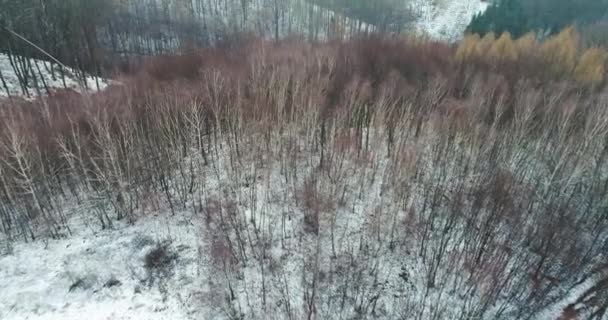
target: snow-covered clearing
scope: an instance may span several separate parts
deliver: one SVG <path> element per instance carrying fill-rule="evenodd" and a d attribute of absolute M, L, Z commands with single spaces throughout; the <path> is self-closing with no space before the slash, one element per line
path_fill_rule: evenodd
<path fill-rule="evenodd" d="M 104 90 L 108 84 L 107 80 L 98 77 L 87 75 L 84 79 L 78 76 L 79 73 L 71 69 L 63 69 L 57 64 L 35 59 L 30 59 L 31 65 L 30 73 L 27 87 L 23 88 L 19 79 L 21 76 L 16 73 L 13 67 L 15 60 L 11 63 L 8 55 L 0 53 L 0 72 L 5 80 L 6 88 L 0 80 L 0 98 L 10 96 L 17 96 L 29 99 L 37 98 L 39 93 L 43 96 L 47 94 L 46 87 L 51 91 L 66 89 L 74 90 L 78 92 Z"/>
<path fill-rule="evenodd" d="M 427 35 L 432 39 L 448 41 L 454 41 L 461 38 L 466 28 L 475 14 L 485 11 L 489 4 L 487 1 L 475 0 L 414 0 L 411 6 L 413 12 L 415 16 L 415 27 L 417 31 Z"/>
<path fill-rule="evenodd" d="M 197 242 L 195 226 L 191 222 L 192 217 L 185 214 L 176 217 L 152 216 L 140 219 L 136 225 L 117 224 L 114 230 L 99 230 L 99 228 L 81 226 L 74 235 L 65 239 L 16 244 L 11 253 L 0 256 L 0 319 L 6 320 L 37 319 L 89 319 L 93 320 L 112 319 L 187 319 L 191 311 L 198 309 L 191 301 L 198 291 L 197 284 L 198 275 Z M 145 255 L 162 242 L 169 244 L 168 251 L 175 253 L 176 257 L 171 263 L 169 274 L 155 274 L 145 267 Z"/>

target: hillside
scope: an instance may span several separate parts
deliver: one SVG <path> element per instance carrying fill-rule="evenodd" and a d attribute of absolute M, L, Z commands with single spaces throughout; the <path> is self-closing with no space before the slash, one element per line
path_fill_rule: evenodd
<path fill-rule="evenodd" d="M 120 84 L 90 95 L 65 94 L 34 101 L 0 102 L 0 318 L 4 319 L 149 319 L 319 319 L 354 318 L 377 319 L 553 319 L 568 317 L 604 319 L 608 308 L 608 221 L 605 216 L 608 191 L 608 113 L 604 71 L 587 78 L 588 70 L 606 70 L 603 49 L 578 50 L 575 30 L 569 29 L 539 44 L 532 39 L 466 37 L 457 47 L 416 38 L 376 37 L 321 43 L 240 38 L 217 47 L 146 59 L 139 69 L 123 75 Z"/>
<path fill-rule="evenodd" d="M 7 7 L 5 20 L 17 19 L 11 24 L 15 30 L 72 67 L 64 68 L 42 55 L 47 61 L 40 60 L 41 52 L 16 35 L 2 30 L 3 40 L 0 44 L 0 81 L 0 97 L 9 95 L 31 99 L 61 90 L 94 91 L 107 87 L 106 81 L 90 74 L 102 74 L 100 69 L 106 69 L 106 77 L 123 67 L 140 64 L 145 56 L 177 53 L 194 45 L 207 46 L 212 45 L 235 33 L 252 32 L 264 39 L 273 40 L 296 37 L 317 41 L 344 39 L 379 32 L 386 32 L 423 35 L 431 39 L 450 42 L 460 39 L 471 18 L 487 8 L 486 2 L 479 0 L 454 1 L 420 0 L 387 3 L 385 7 L 379 6 L 373 14 L 366 15 L 367 8 L 352 9 L 354 3 L 344 2 L 321 6 L 325 1 L 290 0 L 285 2 L 271 2 L 263 0 L 243 1 L 227 1 L 195 0 L 190 7 L 178 1 L 150 1 L 132 0 L 124 2 L 92 2 L 84 6 L 71 8 L 59 2 L 50 2 L 47 7 L 39 7 L 39 3 L 28 0 L 21 4 L 13 3 Z M 73 34 L 64 26 L 79 23 L 87 25 L 84 39 Z M 390 11 L 400 11 L 389 27 L 376 25 Z M 53 14 L 68 9 L 69 15 L 82 15 L 82 21 L 75 21 Z M 102 19 L 88 14 L 99 11 L 110 23 L 101 23 Z M 23 12 L 38 12 L 42 20 L 32 20 L 35 15 L 24 15 Z"/>
<path fill-rule="evenodd" d="M 482 0 L 71 0 L 0 0 L 0 316 L 0 320 L 160 320 L 237 319 L 242 320 L 349 319 L 606 320 L 608 313 L 608 50 L 602 24 L 528 33 L 529 25 L 509 20 L 511 7 L 490 6 Z M 522 31 L 463 33 L 474 15 L 482 27 L 499 28 L 499 20 Z M 551 18 L 545 11 L 539 21 Z"/>

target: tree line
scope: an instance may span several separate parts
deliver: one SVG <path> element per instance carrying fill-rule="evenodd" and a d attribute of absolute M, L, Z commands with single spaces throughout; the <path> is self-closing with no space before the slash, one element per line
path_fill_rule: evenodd
<path fill-rule="evenodd" d="M 277 41 L 282 38 L 295 35 L 314 41 L 339 38 L 381 30 L 400 31 L 406 16 L 403 5 L 391 0 L 385 0 L 373 4 L 363 1 L 348 3 L 344 1 L 274 0 L 113 0 L 26 0 L 22 1 L 0 0 L 0 54 L 6 55 L 14 72 L 17 76 L 23 95 L 30 96 L 32 86 L 38 91 L 49 91 L 43 74 L 51 74 L 52 79 L 63 78 L 71 72 L 65 69 L 64 64 L 74 70 L 72 77 L 77 78 L 86 86 L 85 75 L 105 76 L 114 71 L 126 71 L 129 67 L 141 62 L 144 57 L 181 52 L 193 48 L 211 46 L 233 34 L 250 33 Z M 50 64 L 40 67 L 29 59 L 47 60 Z"/>
<path fill-rule="evenodd" d="M 467 32 L 483 35 L 489 32 L 500 33 L 507 32 L 517 37 L 531 31 L 541 34 L 549 35 L 557 33 L 565 27 L 571 24 L 585 26 L 606 18 L 608 14 L 608 0 L 579 0 L 575 1 L 561 0 L 495 0 L 486 11 L 475 16 L 468 27 Z"/>

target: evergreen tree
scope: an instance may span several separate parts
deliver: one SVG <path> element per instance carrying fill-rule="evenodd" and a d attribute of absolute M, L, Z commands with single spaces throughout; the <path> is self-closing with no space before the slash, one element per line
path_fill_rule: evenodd
<path fill-rule="evenodd" d="M 483 35 L 491 31 L 500 34 L 507 31 L 515 37 L 519 37 L 527 32 L 532 31 L 542 34 L 555 34 L 568 25 L 587 25 L 605 17 L 608 12 L 608 0 L 579 0 L 575 1 L 569 0 L 496 0 L 484 13 L 474 16 L 468 27 L 467 32 Z"/>

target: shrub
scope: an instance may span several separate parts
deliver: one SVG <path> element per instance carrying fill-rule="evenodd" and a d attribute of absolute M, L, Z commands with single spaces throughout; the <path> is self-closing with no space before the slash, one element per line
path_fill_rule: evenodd
<path fill-rule="evenodd" d="M 144 260 L 144 267 L 151 273 L 158 273 L 165 274 L 169 273 L 173 263 L 177 258 L 177 254 L 173 252 L 170 246 L 170 242 L 160 242 L 146 254 Z"/>
<path fill-rule="evenodd" d="M 192 51 L 191 53 L 174 56 L 165 56 L 152 58 L 146 63 L 145 68 L 146 72 L 154 79 L 164 81 L 176 79 L 187 79 L 191 80 L 198 77 L 202 63 L 202 57 L 198 54 Z"/>
<path fill-rule="evenodd" d="M 319 191 L 317 189 L 316 182 L 308 178 L 304 183 L 303 187 L 301 191 L 301 199 L 304 210 L 304 218 L 303 220 L 306 231 L 317 235 L 319 231 L 320 215 L 322 209 L 321 204 Z"/>
<path fill-rule="evenodd" d="M 307 233 L 318 234 L 323 213 L 324 214 L 332 214 L 336 207 L 336 201 L 330 194 L 325 194 L 323 190 L 320 190 L 320 184 L 315 177 L 309 177 L 304 182 L 298 196 L 300 199 L 304 215 L 303 219 L 304 229 Z"/>

